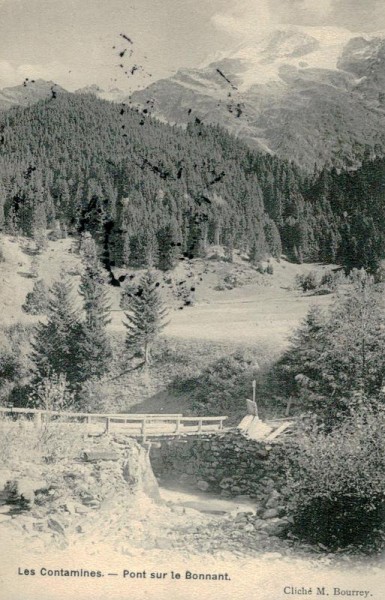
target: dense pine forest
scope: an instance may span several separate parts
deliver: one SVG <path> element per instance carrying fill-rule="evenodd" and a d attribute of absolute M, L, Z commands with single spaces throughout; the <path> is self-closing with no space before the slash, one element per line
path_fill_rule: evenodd
<path fill-rule="evenodd" d="M 348 268 L 364 266 L 375 271 L 385 243 L 383 227 L 385 217 L 382 199 L 385 160 L 364 164 L 360 171 L 353 173 L 324 172 L 309 178 L 294 165 L 271 156 L 256 153 L 218 127 L 206 126 L 198 119 L 185 130 L 161 123 L 151 118 L 149 110 L 139 111 L 124 105 L 117 105 L 86 95 L 64 94 L 27 108 L 15 108 L 0 115 L 0 225 L 3 231 L 37 237 L 48 228 L 58 236 L 89 231 L 97 241 L 105 266 L 158 267 L 165 270 L 172 267 L 177 258 L 203 256 L 207 244 L 222 244 L 230 250 L 235 247 L 259 260 L 268 255 L 279 257 L 283 251 L 291 260 L 339 262 Z"/>

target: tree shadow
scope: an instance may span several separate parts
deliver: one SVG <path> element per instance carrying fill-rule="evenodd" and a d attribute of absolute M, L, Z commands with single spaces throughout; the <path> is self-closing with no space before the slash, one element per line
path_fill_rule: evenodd
<path fill-rule="evenodd" d="M 38 277 L 35 275 L 30 273 L 19 271 L 18 270 L 17 274 L 24 278 L 31 279 L 35 279 Z"/>
<path fill-rule="evenodd" d="M 28 246 L 21 246 L 21 251 L 28 256 L 37 256 L 42 252 L 38 249 L 35 249 Z"/>

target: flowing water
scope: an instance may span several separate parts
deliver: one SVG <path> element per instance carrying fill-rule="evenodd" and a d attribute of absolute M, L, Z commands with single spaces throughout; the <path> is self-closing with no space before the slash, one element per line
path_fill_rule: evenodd
<path fill-rule="evenodd" d="M 240 512 L 256 512 L 256 502 L 247 497 L 224 498 L 218 494 L 207 492 L 203 492 L 181 486 L 169 484 L 163 484 L 159 487 L 161 498 L 166 502 L 178 506 L 186 508 L 191 508 L 203 513 L 210 514 L 236 514 Z"/>

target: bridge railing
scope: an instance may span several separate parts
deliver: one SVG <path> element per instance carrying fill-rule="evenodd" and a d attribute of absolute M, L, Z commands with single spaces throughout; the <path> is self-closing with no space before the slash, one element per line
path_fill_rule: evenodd
<path fill-rule="evenodd" d="M 102 425 L 104 433 L 114 430 L 145 441 L 149 437 L 200 435 L 219 432 L 224 429 L 224 421 L 228 418 L 224 416 L 215 417 L 197 416 L 185 417 L 180 413 L 166 414 L 133 414 L 97 413 L 56 411 L 28 408 L 16 408 L 0 407 L 0 413 L 18 417 L 23 415 L 32 417 L 32 421 L 38 428 L 45 421 L 60 419 L 60 422 L 71 422 L 80 420 L 86 424 L 88 430 L 97 431 Z"/>

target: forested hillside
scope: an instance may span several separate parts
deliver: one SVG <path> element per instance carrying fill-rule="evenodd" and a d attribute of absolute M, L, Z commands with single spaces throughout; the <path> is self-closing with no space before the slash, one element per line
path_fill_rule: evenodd
<path fill-rule="evenodd" d="M 325 236 L 323 246 L 327 252 L 334 256 L 336 261 L 344 265 L 347 271 L 354 267 L 364 267 L 372 271 L 376 271 L 380 260 L 385 256 L 385 160 L 380 158 L 373 161 L 366 160 L 359 170 L 338 173 L 334 170 L 323 172 L 312 187 L 307 195 L 308 199 L 316 206 L 321 220 L 325 218 Z M 335 226 L 333 235 L 327 228 L 331 225 Z"/>
<path fill-rule="evenodd" d="M 86 95 L 69 94 L 55 97 L 26 108 L 15 108 L 0 115 L 0 221 L 3 231 L 38 236 L 49 227 L 58 235 L 90 231 L 104 253 L 104 261 L 110 266 L 157 266 L 165 270 L 172 267 L 177 258 L 202 256 L 209 243 L 224 244 L 231 253 L 233 246 L 260 260 L 266 255 L 279 256 L 283 250 L 290 258 L 300 261 L 312 260 L 339 261 L 350 266 L 371 266 L 382 253 L 381 214 L 381 187 L 378 176 L 384 169 L 383 161 L 364 167 L 357 175 L 324 173 L 316 180 L 304 175 L 296 166 L 271 156 L 256 153 L 218 127 L 205 127 L 198 119 L 185 130 L 154 121 L 145 111 L 140 112 Z M 351 251 L 357 238 L 360 251 Z"/>

